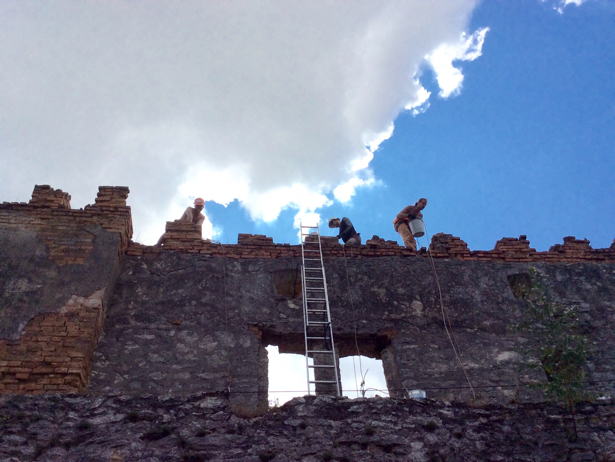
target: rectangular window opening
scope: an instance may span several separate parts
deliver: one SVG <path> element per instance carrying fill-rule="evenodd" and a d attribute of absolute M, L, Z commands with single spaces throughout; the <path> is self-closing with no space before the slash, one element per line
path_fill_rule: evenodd
<path fill-rule="evenodd" d="M 370 398 L 378 396 L 383 397 L 389 397 L 389 392 L 386 383 L 382 360 L 361 356 L 347 356 L 339 360 L 341 376 L 342 390 L 342 395 L 352 399 L 363 397 Z"/>
<path fill-rule="evenodd" d="M 278 346 L 270 345 L 266 347 L 268 354 L 269 365 L 268 366 L 268 398 L 270 407 L 276 406 L 280 406 L 295 397 L 301 397 L 307 395 L 307 381 L 305 356 L 300 354 L 283 353 L 279 353 Z M 309 365 L 313 362 L 312 358 L 309 358 Z"/>

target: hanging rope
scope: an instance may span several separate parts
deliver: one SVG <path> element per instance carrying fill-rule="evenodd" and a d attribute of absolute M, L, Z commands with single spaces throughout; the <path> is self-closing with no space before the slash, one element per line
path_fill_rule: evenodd
<path fill-rule="evenodd" d="M 223 303 L 225 319 L 225 342 L 224 340 L 226 354 L 227 378 L 226 376 L 227 384 L 227 392 L 230 397 L 231 389 L 231 369 L 229 347 L 229 336 L 228 321 L 227 298 L 226 271 L 227 259 L 225 249 L 222 243 L 220 242 L 221 247 L 223 256 Z"/>
<path fill-rule="evenodd" d="M 365 382 L 365 377 L 362 370 L 362 365 L 360 349 L 358 343 L 358 339 L 356 318 L 354 305 L 352 299 L 352 295 L 349 278 L 349 273 L 348 269 L 346 256 L 345 251 L 345 247 L 343 244 L 342 246 L 345 266 L 347 285 L 348 296 L 352 309 L 354 329 L 354 339 L 358 357 L 359 357 L 359 364 L 360 372 L 362 380 L 361 386 L 361 390 L 363 390 Z M 354 356 L 353 359 L 353 368 L 355 384 L 356 388 L 358 391 L 356 370 Z"/>
<path fill-rule="evenodd" d="M 430 248 L 429 243 L 430 239 L 425 226 L 425 233 L 428 244 L 427 247 L 427 252 L 438 290 L 441 309 L 444 327 L 450 342 L 456 358 L 462 370 L 472 392 L 474 400 L 476 398 L 476 394 L 465 368 L 460 358 L 458 351 L 459 347 L 456 347 L 456 342 L 452 333 L 452 327 L 444 306 L 441 288 L 437 274 L 433 257 Z M 446 325 L 448 320 L 448 326 Z"/>

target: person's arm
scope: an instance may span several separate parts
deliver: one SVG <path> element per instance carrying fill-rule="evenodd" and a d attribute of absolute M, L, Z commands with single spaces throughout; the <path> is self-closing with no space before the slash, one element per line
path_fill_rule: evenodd
<path fill-rule="evenodd" d="M 417 206 L 408 205 L 399 213 L 397 214 L 397 218 L 401 220 L 410 219 L 414 216 L 418 216 L 416 215 L 421 212 L 420 211 Z"/>
<path fill-rule="evenodd" d="M 192 212 L 192 210 L 189 206 L 184 212 L 179 220 L 182 221 L 189 221 L 191 222 L 193 217 Z"/>

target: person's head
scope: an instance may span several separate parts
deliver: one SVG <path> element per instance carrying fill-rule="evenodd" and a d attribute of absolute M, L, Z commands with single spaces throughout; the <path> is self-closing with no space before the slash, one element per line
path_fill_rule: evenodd
<path fill-rule="evenodd" d="M 199 213 L 203 210 L 205 203 L 205 201 L 201 198 L 196 198 L 194 202 L 194 209 Z"/>
<path fill-rule="evenodd" d="M 427 199 L 423 198 L 420 198 L 416 203 L 415 205 L 420 207 L 421 210 L 425 208 L 427 204 Z"/>
<path fill-rule="evenodd" d="M 340 219 L 335 217 L 331 217 L 333 218 L 330 218 L 328 224 L 329 228 L 339 228 L 340 226 Z"/>

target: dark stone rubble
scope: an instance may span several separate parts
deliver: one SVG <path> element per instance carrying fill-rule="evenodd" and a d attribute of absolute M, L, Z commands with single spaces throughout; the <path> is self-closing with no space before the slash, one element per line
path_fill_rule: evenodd
<path fill-rule="evenodd" d="M 147 396 L 143 397 L 70 395 L 24 396 L 5 396 L 0 399 L 0 462 L 41 461 L 108 461 L 117 462 L 140 461 L 288 461 L 465 461 L 615 461 L 615 409 L 611 401 L 579 405 L 577 409 L 578 440 L 570 442 L 571 422 L 565 409 L 549 404 L 526 404 L 513 406 L 453 404 L 433 400 L 355 399 L 323 397 L 297 398 L 256 418 L 242 418 L 233 414 L 224 398 L 202 395 L 180 397 Z"/>

